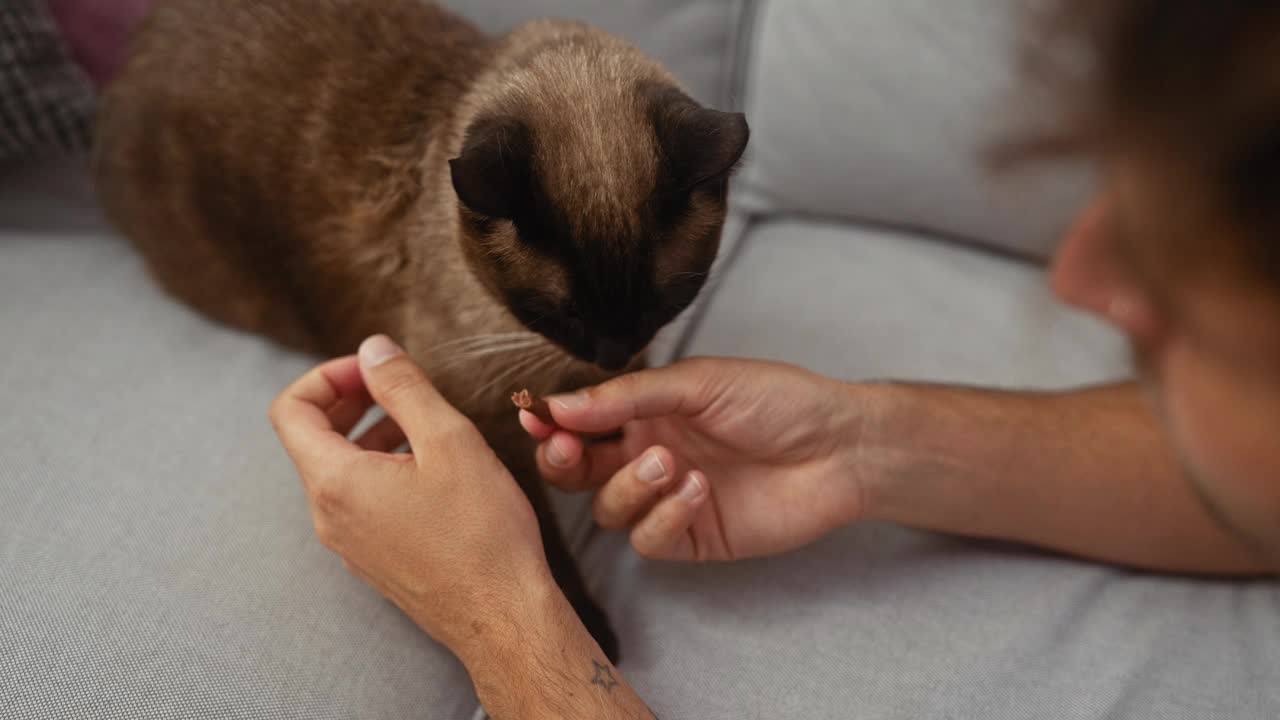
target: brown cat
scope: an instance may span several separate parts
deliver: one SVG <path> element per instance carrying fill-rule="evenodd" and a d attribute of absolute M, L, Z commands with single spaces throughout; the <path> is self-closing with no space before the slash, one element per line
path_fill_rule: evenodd
<path fill-rule="evenodd" d="M 574 388 L 643 364 L 643 351 L 659 329 L 692 303 L 718 250 L 728 178 L 746 146 L 749 132 L 744 117 L 702 108 L 657 63 L 614 37 L 579 23 L 532 22 L 501 38 L 490 38 L 452 14 L 420 0 L 261 0 L 241 3 L 171 0 L 160 4 L 137 36 L 127 68 L 102 99 L 95 158 L 99 194 L 111 220 L 136 244 L 164 289 L 211 317 L 303 350 L 329 355 L 350 354 L 363 337 L 383 331 L 400 341 L 450 400 L 473 419 L 519 480 L 538 513 L 549 563 L 566 594 L 609 657 L 617 657 L 616 639 L 585 587 L 558 531 L 508 396 L 522 386 L 542 394 Z"/>

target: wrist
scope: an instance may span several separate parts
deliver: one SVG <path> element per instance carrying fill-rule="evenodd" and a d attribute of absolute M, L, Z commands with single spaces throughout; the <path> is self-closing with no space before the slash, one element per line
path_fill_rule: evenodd
<path fill-rule="evenodd" d="M 850 383 L 843 386 L 843 395 L 855 419 L 853 427 L 842 431 L 842 436 L 849 439 L 843 453 L 847 477 L 851 478 L 858 496 L 857 515 L 850 521 L 881 520 L 894 521 L 894 507 L 908 478 L 929 463 L 927 444 L 921 436 L 929 408 L 923 399 L 921 389 L 914 386 L 889 383 Z"/>
<path fill-rule="evenodd" d="M 526 718 L 558 717 L 553 700 L 538 681 L 555 675 L 557 665 L 570 650 L 586 645 L 603 659 L 586 630 L 554 581 L 549 577 L 524 586 L 516 602 L 505 605 L 506 610 L 486 622 L 472 626 L 472 633 L 454 649 L 472 680 L 478 697 L 491 718 L 517 717 Z"/>
<path fill-rule="evenodd" d="M 554 628 L 568 604 L 552 577 L 548 573 L 521 581 L 508 581 L 503 589 L 481 607 L 473 603 L 468 616 L 459 620 L 459 632 L 446 643 L 450 649 L 469 670 L 488 671 L 492 666 L 509 664 L 514 661 L 516 651 L 528 645 L 533 638 L 540 638 Z"/>

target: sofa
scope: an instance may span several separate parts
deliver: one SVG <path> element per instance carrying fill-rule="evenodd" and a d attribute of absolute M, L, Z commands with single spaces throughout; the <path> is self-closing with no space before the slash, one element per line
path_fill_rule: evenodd
<path fill-rule="evenodd" d="M 0 555 L 0 718 L 483 718 L 467 676 L 458 663 L 316 542 L 302 490 L 265 417 L 271 398 L 317 360 L 216 325 L 165 297 L 149 279 L 137 254 L 101 218 L 81 157 L 11 162 L 0 169 Z M 657 363 L 690 354 L 779 359 L 850 380 L 888 378 L 1051 390 L 1122 379 L 1132 375 L 1124 340 L 1097 322 L 1054 303 L 1043 270 L 1056 240 L 1091 189 L 1089 168 L 1062 166 L 998 176 L 987 170 L 982 151 L 1018 122 L 1018 14 L 1001 0 L 451 0 L 448 4 L 494 32 L 539 15 L 582 18 L 625 36 L 663 61 L 706 103 L 746 111 L 754 130 L 750 153 L 732 189 L 733 210 L 714 277 L 697 306 L 665 333 L 653 352 Z M 1153 719 L 1280 718 L 1280 589 L 1275 582 L 1228 582 L 1149 575 L 998 543 L 964 540 L 875 523 L 853 526 L 788 556 L 724 565 L 674 565 L 638 558 L 623 535 L 594 528 L 582 497 L 556 496 L 564 525 L 590 586 L 611 614 L 625 651 L 621 669 L 660 718 Z"/>

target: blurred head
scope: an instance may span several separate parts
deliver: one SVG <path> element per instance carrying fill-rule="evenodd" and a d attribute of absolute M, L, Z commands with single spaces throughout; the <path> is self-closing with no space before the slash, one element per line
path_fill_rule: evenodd
<path fill-rule="evenodd" d="M 584 26 L 546 26 L 547 39 L 533 45 L 507 74 L 467 131 L 461 154 L 451 162 L 453 184 L 459 198 L 464 246 L 475 273 L 520 322 L 582 360 L 612 371 L 623 367 L 648 345 L 657 332 L 691 304 L 703 285 L 719 248 L 728 178 L 748 143 L 748 128 L 743 116 L 706 109 L 691 99 L 651 60 L 611 37 Z"/>
<path fill-rule="evenodd" d="M 1098 159 L 1105 181 L 1099 195 L 1064 240 L 1053 267 L 1053 285 L 1060 298 L 1106 320 L 1131 337 L 1141 369 L 1172 442 L 1183 459 L 1189 480 L 1214 517 L 1246 541 L 1280 559 L 1280 3 L 1240 0 L 1064 0 L 1052 16 L 1034 67 L 1066 100 L 1068 122 L 1024 149 L 1086 152 Z"/>

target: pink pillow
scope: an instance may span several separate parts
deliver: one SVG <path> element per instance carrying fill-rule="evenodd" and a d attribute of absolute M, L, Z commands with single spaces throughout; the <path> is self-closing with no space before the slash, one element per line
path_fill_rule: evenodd
<path fill-rule="evenodd" d="M 48 0 L 49 8 L 61 27 L 65 39 L 74 57 L 100 87 L 106 85 L 121 68 L 125 59 L 131 33 L 157 0 Z"/>

